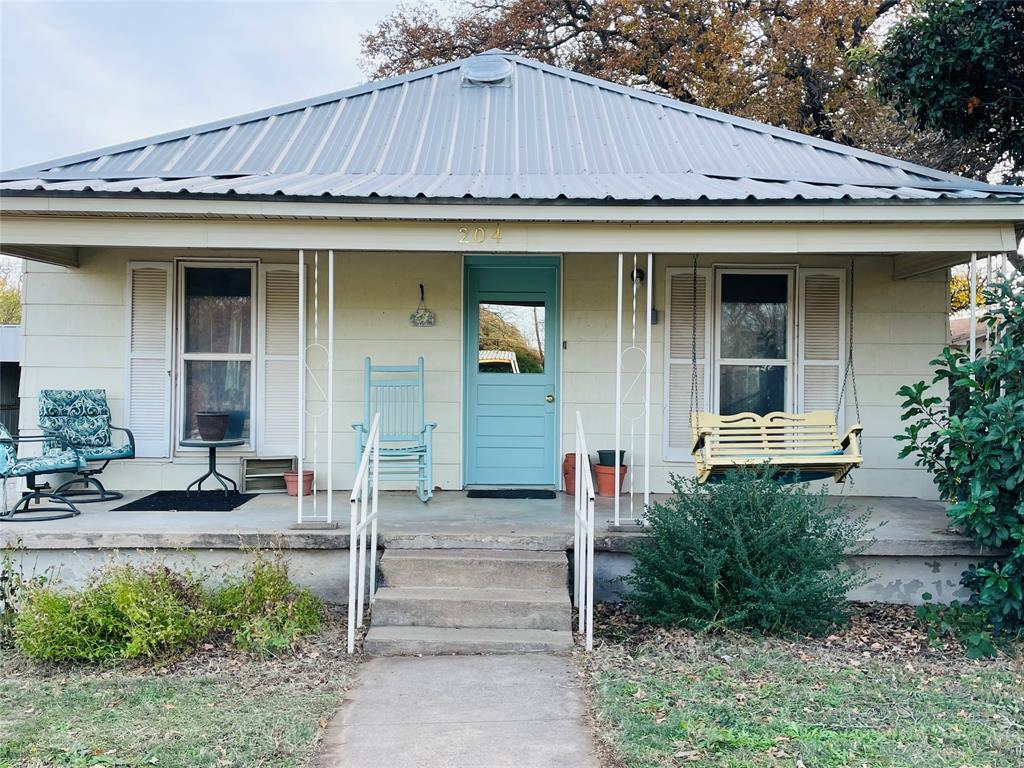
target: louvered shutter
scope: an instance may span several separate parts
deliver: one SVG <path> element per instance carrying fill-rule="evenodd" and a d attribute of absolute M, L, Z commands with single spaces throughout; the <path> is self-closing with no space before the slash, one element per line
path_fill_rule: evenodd
<path fill-rule="evenodd" d="M 260 455 L 296 455 L 299 425 L 295 410 L 298 367 L 298 328 L 299 316 L 298 273 L 296 265 L 263 265 L 260 274 L 260 292 L 262 307 L 260 343 L 261 367 L 260 390 L 262 394 L 257 445 Z"/>
<path fill-rule="evenodd" d="M 708 374 L 711 351 L 711 269 L 698 268 L 695 295 L 693 269 L 668 269 L 666 283 L 665 395 L 664 444 L 664 458 L 668 461 L 692 461 L 691 448 L 692 442 L 689 418 L 691 410 L 702 410 L 709 401 L 710 380 Z M 696 349 L 697 395 L 698 402 L 691 408 L 692 390 L 693 354 L 694 345 Z M 692 335 L 696 323 L 696 345 Z"/>
<path fill-rule="evenodd" d="M 846 278 L 844 270 L 832 269 L 801 270 L 799 274 L 799 289 L 798 304 L 800 314 L 798 388 L 798 411 L 803 412 L 819 410 L 836 411 L 840 396 L 846 351 Z"/>
<path fill-rule="evenodd" d="M 171 412 L 172 298 L 172 263 L 131 262 L 128 266 L 127 315 L 127 345 L 125 409 L 127 427 L 133 432 L 136 444 L 136 455 L 140 457 L 166 457 L 170 456 Z"/>

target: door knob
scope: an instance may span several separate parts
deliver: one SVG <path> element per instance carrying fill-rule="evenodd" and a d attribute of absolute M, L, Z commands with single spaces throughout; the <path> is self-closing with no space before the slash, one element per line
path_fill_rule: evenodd
<path fill-rule="evenodd" d="M 551 403 L 555 402 L 555 396 L 552 394 L 548 394 L 545 398 L 546 402 Z"/>

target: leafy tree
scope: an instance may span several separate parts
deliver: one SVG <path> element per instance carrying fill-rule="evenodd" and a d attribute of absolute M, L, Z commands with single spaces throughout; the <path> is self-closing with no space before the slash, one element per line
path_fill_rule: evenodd
<path fill-rule="evenodd" d="M 936 131 L 952 143 L 969 143 L 989 169 L 1005 162 L 1008 182 L 1024 180 L 1024 0 L 918 0 L 909 14 L 891 29 L 877 60 L 877 94 L 920 128 Z"/>
<path fill-rule="evenodd" d="M 984 547 L 1006 551 L 1005 555 L 989 558 L 964 573 L 961 582 L 972 590 L 972 601 L 985 609 L 996 632 L 1009 633 L 1024 631 L 1024 275 L 1011 280 L 994 282 L 986 288 L 987 313 L 983 319 L 989 325 L 994 341 L 988 351 L 982 350 L 973 362 L 963 350 L 948 348 L 933 363 L 937 369 L 931 386 L 922 381 L 900 388 L 906 430 L 895 438 L 906 443 L 899 456 L 915 456 L 915 464 L 929 470 L 942 498 L 949 503 L 948 513 L 951 521 Z M 932 391 L 935 384 L 947 385 L 955 407 L 947 405 L 945 393 Z"/>
<path fill-rule="evenodd" d="M 970 280 L 968 275 L 960 274 L 953 274 L 950 278 L 950 313 L 956 313 L 968 310 L 970 305 Z M 983 307 L 985 303 L 985 279 L 979 276 L 977 280 L 976 291 L 976 306 Z"/>
<path fill-rule="evenodd" d="M 17 286 L 0 275 L 0 324 L 19 324 L 21 320 L 21 302 L 20 291 Z"/>

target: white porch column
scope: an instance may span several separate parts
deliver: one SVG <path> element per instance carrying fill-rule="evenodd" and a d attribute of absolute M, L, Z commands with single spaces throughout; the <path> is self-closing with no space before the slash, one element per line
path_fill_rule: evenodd
<path fill-rule="evenodd" d="M 615 453 L 614 476 L 614 526 L 620 526 L 620 469 L 621 418 L 622 390 L 621 382 L 622 376 L 622 307 L 623 277 L 623 253 L 618 253 L 617 274 L 616 335 L 616 363 L 614 424 L 614 449 Z"/>
<path fill-rule="evenodd" d="M 976 356 L 976 328 L 977 308 L 976 304 L 977 280 L 977 253 L 972 251 L 970 264 L 969 287 L 970 328 L 969 345 L 970 358 L 973 363 Z"/>
<path fill-rule="evenodd" d="M 646 281 L 647 287 L 645 309 L 645 358 L 644 431 L 644 511 L 650 505 L 650 460 L 651 444 L 650 435 L 652 346 L 652 319 L 653 305 L 652 301 L 653 287 L 653 253 L 647 252 L 647 262 Z"/>
<path fill-rule="evenodd" d="M 301 524 L 303 520 L 303 498 L 302 491 L 305 427 L 305 362 L 306 340 L 305 315 L 305 262 L 304 251 L 300 249 L 298 253 L 298 330 L 297 415 L 298 434 L 297 445 L 297 472 L 298 492 L 296 498 L 297 523 Z"/>
<path fill-rule="evenodd" d="M 333 410 L 334 396 L 334 321 L 335 287 L 335 255 L 332 248 L 328 252 L 329 263 L 328 274 L 328 301 L 327 398 L 326 414 L 327 420 L 327 476 L 326 491 L 327 495 L 326 508 L 327 521 L 329 525 L 333 523 L 333 481 L 334 415 Z"/>

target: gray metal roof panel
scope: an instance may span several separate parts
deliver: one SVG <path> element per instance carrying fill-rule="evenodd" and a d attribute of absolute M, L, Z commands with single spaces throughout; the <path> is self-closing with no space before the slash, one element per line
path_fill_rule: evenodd
<path fill-rule="evenodd" d="M 716 112 L 500 52 L 488 52 L 513 64 L 510 85 L 464 85 L 461 61 L 235 118 L 11 171 L 0 176 L 0 191 L 58 191 L 352 197 L 647 201 L 747 200 L 928 199 L 1024 195 L 1024 189 L 989 185 Z"/>

